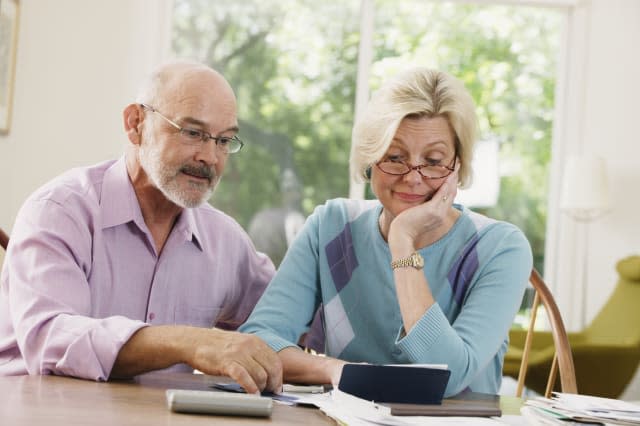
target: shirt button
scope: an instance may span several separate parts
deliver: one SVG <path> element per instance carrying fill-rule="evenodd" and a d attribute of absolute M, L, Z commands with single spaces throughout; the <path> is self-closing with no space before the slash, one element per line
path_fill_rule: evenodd
<path fill-rule="evenodd" d="M 153 320 L 155 317 L 155 313 L 151 312 L 150 314 L 149 312 L 148 319 L 149 317 L 149 321 L 153 321 Z"/>

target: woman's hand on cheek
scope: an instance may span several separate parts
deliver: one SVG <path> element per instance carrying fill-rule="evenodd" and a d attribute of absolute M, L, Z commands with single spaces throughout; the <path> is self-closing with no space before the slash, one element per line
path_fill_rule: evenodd
<path fill-rule="evenodd" d="M 404 236 L 415 242 L 419 236 L 437 229 L 443 224 L 451 207 L 457 193 L 458 171 L 459 167 L 457 164 L 455 171 L 449 175 L 438 189 L 429 200 L 417 206 L 409 208 L 398 215 L 391 224 L 390 233 L 398 237 Z"/>
<path fill-rule="evenodd" d="M 444 182 L 432 198 L 432 200 L 437 197 L 440 197 L 440 202 L 444 204 L 448 208 L 444 211 L 447 211 L 451 207 L 455 198 L 457 194 L 458 184 L 458 171 L 460 167 L 459 163 L 457 163 L 453 172 L 446 178 Z"/>

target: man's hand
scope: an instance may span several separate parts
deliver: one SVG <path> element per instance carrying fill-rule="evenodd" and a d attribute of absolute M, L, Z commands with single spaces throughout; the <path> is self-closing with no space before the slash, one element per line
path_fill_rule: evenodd
<path fill-rule="evenodd" d="M 185 363 L 206 374 L 227 376 L 235 380 L 249 393 L 255 393 L 263 390 L 278 392 L 282 389 L 282 364 L 276 353 L 257 336 L 222 330 L 183 326 L 147 326 L 137 331 L 121 349 L 111 372 L 111 377 L 127 377 L 159 369 L 166 368 L 178 363 Z"/>
<path fill-rule="evenodd" d="M 207 374 L 216 375 L 224 375 L 230 377 L 240 384 L 249 393 L 254 393 L 264 390 L 275 392 L 280 392 L 282 388 L 282 366 L 279 358 L 275 352 L 258 337 L 253 335 L 217 330 L 204 330 L 207 334 L 199 337 L 200 343 L 193 345 L 194 350 L 189 365 Z"/>

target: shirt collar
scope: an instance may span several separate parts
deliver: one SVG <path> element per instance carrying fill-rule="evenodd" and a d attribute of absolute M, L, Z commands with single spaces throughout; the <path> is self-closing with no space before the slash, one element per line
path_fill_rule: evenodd
<path fill-rule="evenodd" d="M 139 203 L 127 171 L 125 157 L 123 156 L 108 168 L 103 177 L 100 204 L 102 215 L 102 225 L 103 229 L 128 223 L 132 221 L 145 233 L 150 234 L 143 218 Z M 202 244 L 201 233 L 198 228 L 194 210 L 199 209 L 185 208 L 181 213 L 172 231 L 184 236 L 185 240 L 191 241 L 202 250 Z"/>
<path fill-rule="evenodd" d="M 195 212 L 199 207 L 194 208 L 187 208 L 183 209 L 176 223 L 175 223 L 173 232 L 179 232 L 187 240 L 193 242 L 201 250 L 203 250 L 203 246 L 201 236 L 201 234 L 197 225 L 197 221 L 195 216 Z"/>
<path fill-rule="evenodd" d="M 106 171 L 103 177 L 100 201 L 100 207 L 102 214 L 102 221 L 103 229 L 110 227 L 127 223 L 133 220 L 139 226 L 144 223 L 138 201 L 128 175 L 124 156 L 110 166 Z"/>

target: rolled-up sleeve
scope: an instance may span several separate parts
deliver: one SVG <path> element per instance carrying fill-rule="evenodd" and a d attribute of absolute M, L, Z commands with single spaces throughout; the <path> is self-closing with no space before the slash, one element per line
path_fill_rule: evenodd
<path fill-rule="evenodd" d="M 91 296 L 87 277 L 92 273 L 91 222 L 79 212 L 67 211 L 62 204 L 51 200 L 41 199 L 28 201 L 22 208 L 12 234 L 10 250 L 5 271 L 10 310 L 10 316 L 17 343 L 29 374 L 51 374 L 68 375 L 95 380 L 107 380 L 121 346 L 146 323 L 119 316 L 100 318 L 91 318 Z"/>

